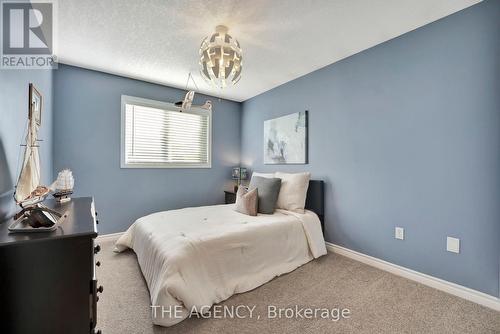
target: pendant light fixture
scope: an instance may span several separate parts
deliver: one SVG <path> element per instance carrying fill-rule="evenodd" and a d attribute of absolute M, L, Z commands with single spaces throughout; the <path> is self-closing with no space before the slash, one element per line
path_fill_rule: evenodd
<path fill-rule="evenodd" d="M 203 78 L 211 84 L 222 89 L 226 87 L 230 84 L 234 85 L 240 80 L 242 68 L 242 51 L 239 42 L 234 38 L 228 34 L 228 28 L 222 25 L 218 25 L 214 34 L 206 38 L 202 41 L 199 53 L 200 55 L 200 71 Z"/>

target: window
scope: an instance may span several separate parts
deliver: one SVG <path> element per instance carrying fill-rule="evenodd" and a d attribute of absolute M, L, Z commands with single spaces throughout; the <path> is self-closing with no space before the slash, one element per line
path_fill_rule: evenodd
<path fill-rule="evenodd" d="M 211 168 L 211 112 L 200 108 L 193 108 L 187 112 L 181 112 L 174 104 L 122 95 L 121 168 Z"/>

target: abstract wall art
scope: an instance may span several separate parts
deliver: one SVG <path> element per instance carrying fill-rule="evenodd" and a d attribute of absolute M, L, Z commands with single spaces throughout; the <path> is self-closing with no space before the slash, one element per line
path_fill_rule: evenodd
<path fill-rule="evenodd" d="M 308 164 L 308 111 L 302 111 L 270 120 L 264 121 L 264 164 Z"/>

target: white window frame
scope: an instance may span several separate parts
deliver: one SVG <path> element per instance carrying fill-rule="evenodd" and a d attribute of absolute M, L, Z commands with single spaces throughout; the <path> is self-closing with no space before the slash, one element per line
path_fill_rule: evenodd
<path fill-rule="evenodd" d="M 184 169 L 193 168 L 211 168 L 212 154 L 212 111 L 196 107 L 192 107 L 187 111 L 183 111 L 183 113 L 198 114 L 208 115 L 208 121 L 209 125 L 208 134 L 208 161 L 204 163 L 133 163 L 135 164 L 126 163 L 125 145 L 126 105 L 129 104 L 158 109 L 173 111 L 179 111 L 180 113 L 181 108 L 172 103 L 136 97 L 132 96 L 122 95 L 121 100 L 121 168 L 186 168 Z"/>

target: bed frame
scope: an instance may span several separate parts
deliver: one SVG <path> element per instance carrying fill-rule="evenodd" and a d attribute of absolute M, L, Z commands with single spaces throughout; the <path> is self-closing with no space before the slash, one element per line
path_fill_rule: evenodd
<path fill-rule="evenodd" d="M 305 208 L 314 212 L 317 214 L 320 220 L 323 233 L 324 233 L 324 182 L 321 180 L 310 180 L 307 194 Z"/>

